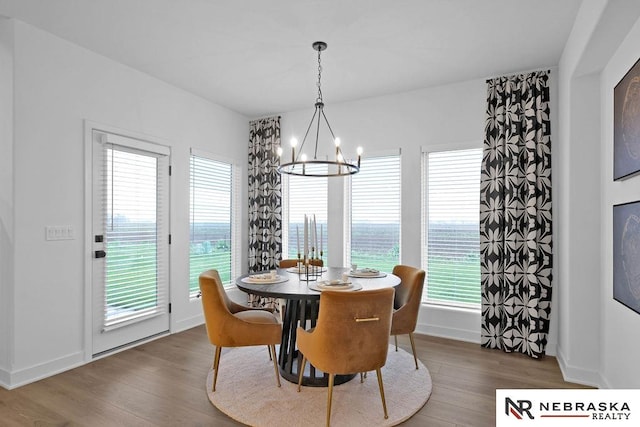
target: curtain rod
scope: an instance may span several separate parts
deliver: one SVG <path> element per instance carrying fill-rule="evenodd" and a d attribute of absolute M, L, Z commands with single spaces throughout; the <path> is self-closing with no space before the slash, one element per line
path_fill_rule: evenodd
<path fill-rule="evenodd" d="M 540 71 L 545 71 L 543 70 L 537 70 L 539 71 L 534 71 L 519 73 L 515 73 L 508 76 L 512 76 L 524 74 L 529 74 L 534 73 Z M 486 79 L 485 82 L 485 83 L 489 83 L 491 81 L 496 78 L 502 77 L 506 77 L 504 76 L 498 76 L 500 77 L 495 77 Z M 547 69 L 546 71 L 549 75 L 551 73 L 551 69 Z"/>

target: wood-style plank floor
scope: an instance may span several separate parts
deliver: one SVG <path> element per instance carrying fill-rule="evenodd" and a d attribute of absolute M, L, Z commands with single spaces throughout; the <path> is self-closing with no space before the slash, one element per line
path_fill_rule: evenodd
<path fill-rule="evenodd" d="M 213 348 L 208 342 L 204 326 L 199 326 L 90 363 L 86 365 L 10 391 L 0 388 L 0 426 L 239 426 L 209 403 L 204 387 L 205 380 L 212 360 Z M 548 356 L 543 360 L 533 360 L 525 356 L 484 349 L 475 344 L 427 336 L 416 335 L 416 344 L 419 357 L 428 368 L 433 379 L 433 392 L 427 404 L 403 426 L 493 426 L 495 422 L 495 388 L 582 388 L 582 386 L 563 381 L 556 359 Z M 399 337 L 399 344 L 410 352 L 409 338 Z"/>

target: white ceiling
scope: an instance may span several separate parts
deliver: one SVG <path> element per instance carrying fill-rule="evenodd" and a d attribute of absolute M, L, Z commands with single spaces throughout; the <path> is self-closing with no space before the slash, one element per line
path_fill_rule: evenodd
<path fill-rule="evenodd" d="M 316 97 L 317 54 L 310 46 L 319 39 L 328 43 L 328 49 L 322 53 L 322 89 L 326 104 L 364 98 L 454 82 L 545 68 L 557 65 L 582 0 L 182 0 L 0 0 L 0 14 L 26 22 L 72 42 L 250 117 L 258 117 L 313 106 Z"/>

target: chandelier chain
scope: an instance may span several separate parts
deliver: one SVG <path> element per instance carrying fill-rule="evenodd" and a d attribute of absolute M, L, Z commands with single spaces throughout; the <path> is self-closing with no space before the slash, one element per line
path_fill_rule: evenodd
<path fill-rule="evenodd" d="M 318 96 L 316 102 L 323 102 L 322 96 L 321 85 L 321 74 L 322 70 L 321 61 L 321 50 L 318 50 L 318 79 L 317 83 L 318 91 Z"/>

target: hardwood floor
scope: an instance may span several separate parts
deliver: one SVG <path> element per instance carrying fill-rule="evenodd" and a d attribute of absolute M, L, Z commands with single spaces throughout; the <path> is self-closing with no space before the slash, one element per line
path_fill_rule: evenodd
<path fill-rule="evenodd" d="M 211 405 L 204 389 L 205 379 L 212 360 L 213 348 L 208 342 L 204 326 L 160 339 L 43 380 L 10 391 L 0 388 L 0 426 L 234 426 L 239 425 Z M 584 388 L 580 385 L 564 382 L 555 358 L 549 357 L 539 361 L 520 355 L 482 349 L 479 345 L 439 338 L 416 335 L 416 344 L 419 357 L 429 369 L 433 382 L 433 392 L 427 404 L 403 426 L 493 426 L 495 422 L 495 388 Z M 399 345 L 411 352 L 408 337 L 399 337 Z"/>

